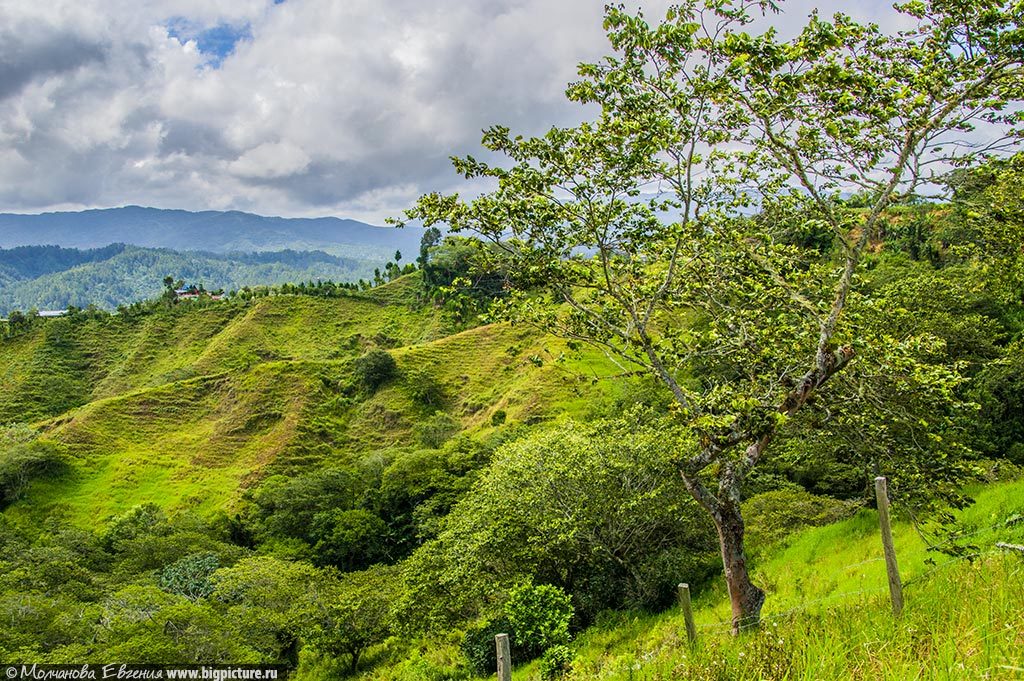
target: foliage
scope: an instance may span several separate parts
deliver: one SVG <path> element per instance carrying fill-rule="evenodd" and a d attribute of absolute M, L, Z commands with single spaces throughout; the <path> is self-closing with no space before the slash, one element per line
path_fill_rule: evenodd
<path fill-rule="evenodd" d="M 507 270 L 522 273 L 507 315 L 569 338 L 585 341 L 620 359 L 623 368 L 656 376 L 675 400 L 675 411 L 691 433 L 691 451 L 679 456 L 677 466 L 690 491 L 717 524 L 737 622 L 756 624 L 766 594 L 749 580 L 740 507 L 745 478 L 808 402 L 833 397 L 826 385 L 879 339 L 863 335 L 855 322 L 855 275 L 889 205 L 926 187 L 934 164 L 970 164 L 982 155 L 943 145 L 981 119 L 1001 136 L 1019 117 L 1005 107 L 1019 99 L 1021 76 L 1015 51 L 1020 9 L 1014 5 L 934 2 L 897 6 L 914 28 L 891 35 L 840 14 L 827 21 L 815 14 L 795 37 L 783 39 L 773 29 L 751 36 L 752 12 L 775 5 L 693 1 L 672 7 L 656 27 L 616 5 L 606 9 L 605 27 L 615 54 L 579 68 L 582 78 L 567 89 L 568 99 L 600 108 L 596 120 L 526 139 L 496 125 L 484 133 L 483 146 L 509 160 L 505 167 L 466 157 L 453 161 L 461 176 L 492 181 L 497 188 L 469 201 L 433 194 L 422 197 L 407 217 L 476 234 L 503 249 Z M 779 218 L 819 222 L 837 246 L 837 262 L 823 261 L 813 241 L 777 239 Z M 914 370 L 914 353 L 898 352 L 892 357 L 937 395 L 953 396 L 957 371 Z M 848 187 L 870 195 L 869 209 L 856 209 L 840 197 Z M 916 487 L 931 485 L 926 474 L 915 477 Z M 664 189 L 652 196 L 644 192 L 654 184 Z"/>
<path fill-rule="evenodd" d="M 22 424 L 13 424 L 5 427 L 0 427 L 0 510 L 20 498 L 32 480 L 51 478 L 61 474 L 67 467 L 67 460 L 56 444 L 38 441 L 36 432 Z"/>
<path fill-rule="evenodd" d="M 496 669 L 497 659 L 495 636 L 503 633 L 509 635 L 510 652 L 514 659 L 518 659 L 519 646 L 510 622 L 506 615 L 479 622 L 469 627 L 464 635 L 460 645 L 460 649 L 467 659 L 472 670 L 478 675 L 490 675 Z"/>
<path fill-rule="evenodd" d="M 369 571 L 345 575 L 338 586 L 331 590 L 320 604 L 314 617 L 316 622 L 310 634 L 312 645 L 328 655 L 348 655 L 350 674 L 357 670 L 361 655 L 370 646 L 384 640 L 391 632 L 393 624 L 390 608 L 394 582 L 394 572 L 380 566 Z"/>
<path fill-rule="evenodd" d="M 372 394 L 397 375 L 397 365 L 391 354 L 384 350 L 376 349 L 368 352 L 354 361 L 353 366 L 353 373 L 358 384 Z"/>
<path fill-rule="evenodd" d="M 423 619 L 446 622 L 493 600 L 522 580 L 559 586 L 572 596 L 574 608 L 585 623 L 604 608 L 632 605 L 659 607 L 670 603 L 681 574 L 698 583 L 707 575 L 715 558 L 713 530 L 687 495 L 679 477 L 669 475 L 674 444 L 661 432 L 641 428 L 634 420 L 586 425 L 570 422 L 517 439 L 499 449 L 472 488 L 452 510 L 438 538 L 417 550 L 405 567 L 409 591 L 403 611 L 412 626 Z"/>
<path fill-rule="evenodd" d="M 477 240 L 448 235 L 441 241 L 439 235 L 421 253 L 422 283 L 425 297 L 443 310 L 458 325 L 466 324 L 487 311 L 492 301 L 502 298 L 507 294 L 509 274 L 496 252 Z M 429 242 L 426 236 L 423 243 Z"/>
<path fill-rule="evenodd" d="M 569 626 L 574 614 L 570 597 L 561 589 L 555 586 L 543 584 L 534 586 L 527 584 L 511 590 L 504 606 L 504 612 L 515 635 L 517 647 L 522 650 L 532 659 L 553 646 L 569 643 Z"/>
<path fill-rule="evenodd" d="M 752 544 L 762 552 L 800 529 L 830 524 L 851 516 L 858 509 L 858 504 L 814 495 L 802 490 L 779 490 L 761 493 L 746 500 L 743 506 L 744 517 L 747 523 L 747 535 Z"/>
<path fill-rule="evenodd" d="M 461 425 L 452 415 L 442 411 L 435 411 L 433 415 L 417 423 L 414 429 L 417 439 L 424 447 L 439 448 L 459 431 Z"/>
<path fill-rule="evenodd" d="M 1019 416 L 1024 413 L 1024 340 L 1019 340 L 1007 347 L 1003 357 L 986 365 L 979 373 L 972 385 L 971 397 L 981 405 L 977 421 L 979 448 L 991 455 L 1007 454 L 1015 463 L 1024 464 L 1024 421 Z"/>
<path fill-rule="evenodd" d="M 257 534 L 264 537 L 275 536 L 299 538 L 312 541 L 313 537 L 311 533 L 316 515 L 330 512 L 347 510 L 354 507 L 359 491 L 358 481 L 351 471 L 330 467 L 291 477 L 279 475 L 269 477 L 251 493 L 256 515 L 255 524 Z"/>
<path fill-rule="evenodd" d="M 380 474 L 379 488 L 370 493 L 373 508 L 380 517 L 388 519 L 388 534 L 393 543 L 391 550 L 392 555 L 405 557 L 426 538 L 436 536 L 444 519 L 458 500 L 470 487 L 478 472 L 490 455 L 490 448 L 465 437 L 459 437 L 446 442 L 441 449 L 419 450 L 396 457 Z"/>
<path fill-rule="evenodd" d="M 123 514 L 112 519 L 107 526 L 101 538 L 102 545 L 108 550 L 116 552 L 124 549 L 128 543 L 147 535 L 166 534 L 169 530 L 166 514 L 156 503 L 147 503 L 135 507 Z"/>
<path fill-rule="evenodd" d="M 182 558 L 167 566 L 160 572 L 159 581 L 160 587 L 171 593 L 183 596 L 193 601 L 210 596 L 213 592 L 214 586 L 211 577 L 220 566 L 220 561 L 217 554 L 208 552 L 195 554 Z"/>
<path fill-rule="evenodd" d="M 572 667 L 573 655 L 571 649 L 565 645 L 558 644 L 550 647 L 542 655 L 539 666 L 539 670 L 542 681 L 553 681 L 562 677 L 569 673 Z"/>
<path fill-rule="evenodd" d="M 319 566 L 332 565 L 344 571 L 362 570 L 387 558 L 385 543 L 388 528 L 384 521 L 371 512 L 363 509 L 332 509 L 321 512 L 314 516 L 310 536 L 314 544 L 314 562 Z"/>
<path fill-rule="evenodd" d="M 246 643 L 270 660 L 293 665 L 297 663 L 302 634 L 314 623 L 313 615 L 330 592 L 330 584 L 324 582 L 316 568 L 308 564 L 291 562 L 269 557 L 251 557 L 239 561 L 236 565 L 216 571 L 211 578 L 214 584 L 213 598 L 225 604 L 225 616 Z"/>
<path fill-rule="evenodd" d="M 445 390 L 441 383 L 429 372 L 421 368 L 413 368 L 405 373 L 404 382 L 411 396 L 417 403 L 426 407 L 436 409 L 442 406 L 445 400 Z"/>

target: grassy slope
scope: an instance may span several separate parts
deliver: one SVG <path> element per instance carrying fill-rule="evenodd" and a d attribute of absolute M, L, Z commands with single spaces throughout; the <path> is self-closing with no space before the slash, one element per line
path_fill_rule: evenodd
<path fill-rule="evenodd" d="M 611 391 L 611 382 L 593 383 L 579 377 L 610 373 L 607 361 L 597 355 L 567 355 L 564 344 L 521 328 L 493 324 L 447 336 L 435 311 L 406 306 L 412 282 L 399 280 L 368 297 L 328 299 L 299 296 L 277 296 L 240 304 L 187 307 L 130 321 L 114 318 L 73 324 L 58 319 L 23 337 L 3 343 L 0 355 L 0 420 L 34 420 L 48 438 L 63 444 L 76 462 L 72 474 L 57 481 L 36 484 L 26 499 L 7 512 L 28 521 L 59 514 L 84 527 L 150 500 L 171 509 L 194 508 L 207 511 L 226 507 L 268 468 L 294 469 L 331 460 L 345 463 L 379 449 L 418 446 L 413 426 L 439 408 L 454 416 L 469 435 L 486 435 L 495 410 L 505 409 L 511 422 L 550 417 L 560 413 L 583 414 L 592 408 L 593 396 Z M 373 346 L 391 347 L 400 369 L 400 376 L 371 397 L 352 392 L 349 362 Z M 406 377 L 413 368 L 427 370 L 442 387 L 446 399 L 439 405 L 420 406 L 412 399 Z"/>
<path fill-rule="evenodd" d="M 722 579 L 695 596 L 694 606 L 699 639 L 695 648 L 688 647 L 682 613 L 675 609 L 656 615 L 635 612 L 611 613 L 577 637 L 571 646 L 575 658 L 572 670 L 562 681 L 694 679 L 724 681 L 743 679 L 805 680 L 886 679 L 1024 679 L 1024 556 L 998 551 L 994 542 L 1024 543 L 1024 480 L 992 485 L 979 491 L 976 505 L 958 514 L 958 523 L 981 553 L 972 562 L 930 552 L 911 523 L 896 520 L 894 536 L 904 583 L 906 607 L 900 621 L 891 614 L 876 513 L 865 509 L 849 520 L 796 533 L 755 565 L 755 580 L 769 592 L 763 629 L 735 640 L 728 634 L 730 613 Z M 358 676 L 363 681 L 426 681 L 436 679 L 471 679 L 458 648 L 461 635 L 454 631 L 450 636 L 409 644 L 395 637 L 367 654 L 365 663 L 378 665 Z M 514 668 L 514 681 L 537 681 L 540 677 L 538 661 Z M 330 678 L 330 669 L 312 664 L 300 670 L 298 679 Z"/>
<path fill-rule="evenodd" d="M 896 524 L 895 538 L 907 605 L 901 622 L 891 615 L 876 512 L 865 510 L 845 522 L 800 532 L 755 568 L 755 580 L 769 591 L 763 631 L 734 641 L 728 634 L 729 609 L 722 584 L 698 596 L 695 615 L 701 641 L 695 652 L 686 652 L 683 618 L 676 610 L 659 616 L 619 616 L 583 634 L 575 644 L 579 657 L 572 679 L 757 678 L 794 679 L 912 679 L 1024 678 L 1024 557 L 1002 554 L 993 547 L 996 541 L 1021 543 L 1024 538 L 1024 480 L 992 486 L 979 492 L 977 504 L 960 514 L 959 523 L 968 532 L 982 531 L 969 538 L 983 555 L 972 563 L 927 551 L 927 546 L 909 522 Z M 518 671 L 516 679 L 535 678 L 536 670 L 534 664 Z"/>

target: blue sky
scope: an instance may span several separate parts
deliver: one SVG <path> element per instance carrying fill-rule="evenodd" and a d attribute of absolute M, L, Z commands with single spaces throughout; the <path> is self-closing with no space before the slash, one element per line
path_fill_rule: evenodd
<path fill-rule="evenodd" d="M 183 44 L 190 40 L 194 40 L 200 52 L 207 57 L 209 64 L 215 67 L 219 66 L 234 50 L 236 45 L 239 41 L 252 39 L 252 32 L 251 25 L 247 22 L 234 25 L 226 23 L 221 23 L 211 27 L 198 26 L 193 22 L 184 17 L 174 17 L 166 23 L 168 35 L 177 39 Z M 284 0 L 275 0 L 275 4 L 280 4 Z"/>

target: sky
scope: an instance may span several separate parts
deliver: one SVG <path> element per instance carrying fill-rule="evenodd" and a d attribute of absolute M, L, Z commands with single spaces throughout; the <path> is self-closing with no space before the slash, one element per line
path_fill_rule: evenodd
<path fill-rule="evenodd" d="M 241 210 L 269 215 L 346 217 L 378 223 L 396 216 L 423 192 L 463 190 L 448 157 L 478 152 L 482 129 L 499 123 L 527 135 L 586 119 L 588 111 L 564 99 L 564 90 L 580 61 L 593 61 L 609 51 L 601 26 L 604 0 L 4 0 L 0 5 L 0 212 L 36 212 L 135 205 L 194 210 Z M 784 29 L 796 29 L 816 5 L 826 15 L 841 9 L 860 19 L 885 22 L 892 12 L 883 1 L 869 0 L 852 5 L 801 0 L 787 3 L 784 15 L 773 20 Z M 662 15 L 669 1 L 631 2 L 653 20 Z"/>

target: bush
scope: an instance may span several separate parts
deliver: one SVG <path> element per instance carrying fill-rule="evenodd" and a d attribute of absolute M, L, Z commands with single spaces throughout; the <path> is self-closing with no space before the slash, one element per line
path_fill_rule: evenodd
<path fill-rule="evenodd" d="M 415 426 L 414 431 L 422 445 L 431 448 L 439 448 L 460 430 L 460 424 L 455 418 L 444 412 L 438 411 L 434 415 Z"/>
<path fill-rule="evenodd" d="M 208 597 L 213 591 L 214 586 L 210 576 L 220 567 L 220 560 L 216 554 L 208 552 L 191 555 L 181 559 L 165 567 L 161 572 L 159 578 L 159 585 L 164 590 L 184 597 L 194 601 L 199 599 Z"/>
<path fill-rule="evenodd" d="M 24 425 L 12 425 L 0 430 L 0 510 L 20 498 L 31 481 L 41 477 L 51 477 L 61 474 L 67 465 L 64 457 L 55 444 L 38 442 L 36 432 Z"/>
<path fill-rule="evenodd" d="M 419 404 L 430 407 L 438 407 L 444 403 L 445 395 L 443 387 L 434 376 L 422 369 L 417 368 L 408 372 L 405 379 L 411 397 Z"/>
<path fill-rule="evenodd" d="M 501 425 L 505 423 L 507 418 L 507 413 L 503 410 L 497 410 L 492 414 L 491 421 L 492 426 L 496 427 Z"/>
<path fill-rule="evenodd" d="M 743 512 L 746 522 L 747 536 L 752 547 L 760 552 L 796 531 L 806 527 L 819 526 L 836 522 L 852 515 L 860 505 L 856 502 L 844 502 L 829 497 L 817 496 L 803 490 L 778 490 L 753 496 L 743 504 Z"/>
<path fill-rule="evenodd" d="M 114 518 L 110 523 L 101 538 L 101 544 L 105 549 L 116 552 L 122 550 L 128 542 L 147 536 L 165 535 L 171 530 L 165 513 L 157 504 L 150 502 L 135 507 L 123 514 Z"/>
<path fill-rule="evenodd" d="M 531 660 L 552 646 L 563 645 L 569 642 L 569 625 L 574 612 L 569 595 L 559 588 L 551 585 L 525 585 L 512 590 L 505 605 L 505 612 L 516 638 L 517 645 Z"/>
<path fill-rule="evenodd" d="M 543 681 L 551 681 L 561 677 L 568 673 L 571 669 L 573 657 L 571 650 L 566 645 L 555 645 L 545 651 L 541 659 L 539 666 L 540 676 Z"/>
<path fill-rule="evenodd" d="M 376 349 L 365 354 L 354 361 L 353 366 L 353 372 L 359 385 L 371 393 L 375 392 L 397 374 L 397 366 L 394 359 L 387 351 Z"/>
<path fill-rule="evenodd" d="M 512 627 L 507 617 L 500 617 L 491 621 L 484 622 L 469 629 L 464 636 L 461 648 L 468 660 L 471 668 L 476 674 L 483 676 L 490 675 L 495 672 L 497 664 L 495 638 L 497 634 L 504 633 L 509 635 L 513 659 L 517 659 L 518 648 Z"/>

